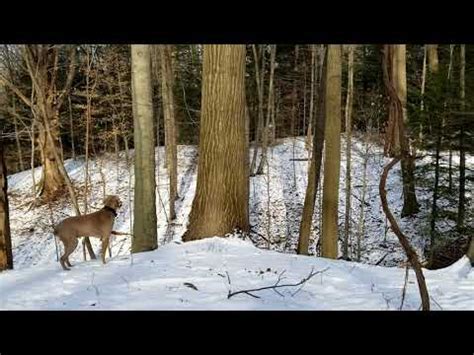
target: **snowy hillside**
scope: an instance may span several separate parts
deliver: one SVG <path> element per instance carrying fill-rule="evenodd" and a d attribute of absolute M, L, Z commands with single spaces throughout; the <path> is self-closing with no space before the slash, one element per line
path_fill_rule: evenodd
<path fill-rule="evenodd" d="M 130 255 L 116 257 L 105 266 L 98 261 L 78 262 L 70 272 L 63 271 L 55 264 L 47 264 L 18 271 L 7 271 L 0 276 L 0 309 L 77 309 L 82 310 L 129 309 L 228 309 L 246 310 L 259 309 L 277 310 L 318 309 L 396 310 L 400 308 L 406 270 L 399 268 L 387 268 L 357 263 L 285 254 L 256 248 L 250 242 L 235 238 L 215 238 L 183 244 L 170 243 L 152 252 L 133 254 L 133 263 Z M 474 309 L 474 274 L 466 257 L 447 269 L 426 272 L 427 283 L 432 299 L 432 309 Z M 227 299 L 228 292 L 271 286 L 281 277 L 281 284 L 293 284 L 308 276 L 312 270 L 321 272 L 299 287 L 284 287 L 277 289 L 252 292 L 255 297 L 245 294 L 239 294 Z M 409 310 L 417 310 L 421 306 L 414 273 L 410 271 L 403 308 Z"/>
<path fill-rule="evenodd" d="M 296 158 L 308 158 L 302 138 L 283 140 L 269 151 L 269 174 L 250 178 L 250 212 L 251 234 L 246 240 L 233 237 L 227 239 L 217 238 L 182 244 L 181 237 L 184 232 L 195 190 L 197 167 L 197 149 L 192 146 L 180 146 L 178 152 L 178 200 L 176 204 L 177 219 L 171 224 L 167 223 L 168 183 L 163 146 L 155 152 L 158 160 L 157 179 L 158 188 L 157 201 L 159 247 L 157 251 L 130 255 L 130 237 L 112 237 L 112 257 L 104 267 L 99 261 L 83 261 L 81 247 L 70 258 L 74 268 L 69 272 L 63 272 L 56 260 L 56 248 L 51 225 L 74 213 L 66 196 L 50 206 L 33 207 L 31 170 L 9 176 L 10 213 L 15 270 L 2 272 L 0 276 L 0 309 L 396 309 L 400 307 L 406 270 L 399 266 L 406 258 L 394 234 L 387 228 L 378 193 L 378 184 L 384 161 L 379 148 L 372 144 L 368 151 L 358 138 L 353 143 L 352 163 L 353 179 L 352 219 L 353 245 L 358 230 L 364 155 L 368 153 L 365 233 L 362 238 L 362 263 L 350 262 L 295 255 L 300 220 L 307 180 L 308 162 L 290 160 Z M 130 218 L 133 206 L 133 164 L 127 167 L 125 153 L 121 151 L 119 165 L 111 153 L 90 162 L 89 212 L 101 208 L 103 194 L 118 194 L 124 202 L 115 223 L 115 230 L 129 232 L 132 222 Z M 474 277 L 467 259 L 463 258 L 449 268 L 426 272 L 427 283 L 432 299 L 432 309 L 474 309 Z M 431 195 L 430 187 L 417 187 L 421 211 L 417 218 L 399 219 L 402 200 L 400 169 L 396 167 L 391 174 L 387 183 L 389 204 L 417 250 L 421 251 L 427 238 L 426 226 L 418 223 L 429 211 Z M 311 271 L 320 272 L 301 287 L 290 287 L 256 292 L 257 298 L 242 293 L 227 300 L 227 292 L 273 285 L 280 275 L 283 283 L 296 283 L 307 276 Z M 66 168 L 77 189 L 81 210 L 84 210 L 84 160 L 66 161 Z M 419 309 L 420 301 L 414 273 L 410 271 L 403 309 Z M 341 167 L 339 225 L 343 229 L 345 160 L 343 156 Z M 320 197 L 318 195 L 313 224 L 313 238 L 319 234 Z M 467 156 L 467 166 L 474 166 L 473 157 Z M 425 157 L 416 164 L 428 164 L 431 158 Z M 91 238 L 96 251 L 100 250 L 98 241 Z M 314 239 L 311 248 L 312 255 L 317 251 Z M 467 198 L 472 198 L 469 184 L 466 190 Z M 35 174 L 38 182 L 41 170 L 37 167 Z M 446 219 L 440 226 L 452 224 Z"/>
<path fill-rule="evenodd" d="M 266 167 L 265 174 L 250 178 L 250 209 L 251 238 L 259 247 L 268 248 L 267 240 L 271 240 L 270 249 L 295 254 L 307 180 L 308 161 L 291 161 L 294 158 L 308 158 L 302 137 L 295 139 L 286 139 L 269 150 L 269 180 Z M 32 207 L 31 183 L 31 170 L 9 176 L 10 214 L 15 268 L 56 262 L 55 246 L 51 225 L 75 213 L 66 197 L 51 206 L 52 216 L 48 205 Z M 380 149 L 373 144 L 368 148 L 367 187 L 365 210 L 365 232 L 361 239 L 362 253 L 362 262 L 387 266 L 399 266 L 406 258 L 395 235 L 389 229 L 381 208 L 378 187 L 380 175 L 384 162 Z M 167 224 L 168 194 L 168 179 L 164 161 L 163 146 L 155 152 L 158 160 L 157 177 L 158 190 L 157 202 L 159 246 L 173 240 L 180 240 L 185 229 L 195 190 L 197 167 L 197 151 L 195 146 L 178 146 L 178 191 L 179 199 L 176 204 L 177 219 L 172 224 Z M 129 231 L 131 227 L 130 213 L 133 206 L 133 165 L 128 169 L 123 151 L 117 165 L 114 155 L 110 154 L 90 163 L 89 211 L 96 210 L 102 207 L 104 180 L 106 194 L 118 194 L 124 203 L 115 222 L 115 230 Z M 416 218 L 400 218 L 402 198 L 400 170 L 398 164 L 390 173 L 387 185 L 389 203 L 403 230 L 411 240 L 420 253 L 428 237 L 427 225 L 419 222 L 430 210 L 431 188 L 417 185 L 417 196 L 421 206 L 421 211 Z M 366 150 L 363 142 L 357 139 L 353 142 L 352 163 L 353 182 L 351 224 L 354 251 L 359 222 L 362 190 L 363 160 Z M 82 212 L 84 199 L 84 175 L 85 169 L 83 160 L 67 160 L 66 168 L 79 192 L 79 201 Z M 344 224 L 345 194 L 344 178 L 345 174 L 345 157 L 343 153 L 342 157 L 339 202 L 339 224 L 342 231 Z M 128 255 L 130 247 L 130 237 L 113 237 L 112 242 L 112 256 Z M 313 223 L 312 238 L 319 236 L 320 221 L 320 194 L 318 193 Z M 82 261 L 82 253 L 79 247 L 72 256 L 73 261 Z M 466 191 L 467 199 L 472 198 L 472 183 L 467 182 Z M 448 226 L 454 222 L 446 219 L 439 222 L 439 229 Z M 316 240 L 312 239 L 310 251 L 313 255 L 316 250 Z M 417 161 L 418 165 L 429 164 L 430 157 Z M 467 166 L 474 166 L 473 156 L 467 156 Z M 129 203 L 128 189 L 130 173 L 132 190 Z M 41 168 L 37 168 L 35 174 L 38 182 Z M 93 238 L 92 242 L 98 251 L 99 245 Z M 472 224 L 472 217 L 468 214 L 467 221 Z M 459 159 L 454 155 L 453 161 L 456 165 Z M 343 139 L 341 147 L 346 147 Z"/>

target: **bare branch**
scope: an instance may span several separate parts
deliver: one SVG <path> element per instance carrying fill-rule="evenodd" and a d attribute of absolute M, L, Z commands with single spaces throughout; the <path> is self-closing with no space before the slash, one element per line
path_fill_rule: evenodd
<path fill-rule="evenodd" d="M 31 107 L 32 105 L 30 100 L 19 90 L 17 86 L 16 86 L 12 83 L 0 73 L 0 83 L 1 83 L 9 88 L 28 106 Z"/>
<path fill-rule="evenodd" d="M 305 283 L 318 274 L 325 272 L 328 268 L 315 272 L 313 268 L 307 277 L 304 278 L 300 281 L 296 283 L 292 284 L 279 284 L 281 277 L 285 271 L 285 270 L 280 274 L 275 284 L 259 288 L 242 290 L 234 292 L 229 291 L 227 298 L 230 298 L 238 294 L 244 293 L 256 298 L 261 298 L 257 296 L 250 293 L 254 292 L 270 289 L 274 290 L 278 288 L 287 287 L 294 287 L 299 286 Z M 277 292 L 282 296 L 284 296 L 281 293 Z M 230 277 L 229 279 L 229 285 L 230 283 Z"/>
<path fill-rule="evenodd" d="M 64 100 L 65 95 L 69 93 L 75 73 L 76 65 L 76 49 L 74 45 L 72 45 L 71 48 L 69 56 L 69 61 L 70 61 L 68 74 L 66 82 L 64 87 L 62 91 L 59 95 L 57 101 L 57 109 L 59 110 Z"/>

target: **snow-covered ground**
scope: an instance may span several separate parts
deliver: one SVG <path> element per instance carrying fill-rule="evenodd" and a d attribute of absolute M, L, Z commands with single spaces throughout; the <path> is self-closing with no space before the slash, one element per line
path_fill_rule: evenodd
<path fill-rule="evenodd" d="M 78 309 L 82 310 L 125 309 L 164 309 L 171 310 L 202 309 L 275 310 L 328 309 L 395 310 L 400 308 L 406 271 L 401 268 L 389 268 L 336 260 L 286 254 L 259 249 L 250 242 L 235 238 L 214 238 L 182 244 L 169 243 L 154 251 L 133 255 L 133 264 L 130 255 L 117 256 L 104 266 L 98 261 L 78 262 L 70 272 L 63 271 L 55 264 L 47 264 L 18 271 L 8 271 L 0 275 L 0 309 Z M 474 309 L 474 274 L 466 257 L 450 267 L 442 270 L 425 272 L 432 301 L 432 309 Z M 308 275 L 312 271 L 324 271 L 316 275 L 300 287 L 285 287 L 277 289 L 278 293 L 272 290 L 265 290 L 252 293 L 256 298 L 246 294 L 239 294 L 227 299 L 228 292 L 274 285 L 281 274 L 281 284 L 295 284 Z M 416 310 L 420 308 L 420 299 L 414 274 L 410 270 L 403 309 Z"/>
<path fill-rule="evenodd" d="M 192 146 L 180 146 L 178 150 L 178 200 L 176 204 L 177 219 L 172 223 L 167 223 L 168 183 L 163 147 L 157 149 L 157 201 L 159 250 L 130 256 L 130 237 L 114 237 L 112 241 L 112 258 L 105 267 L 97 261 L 84 261 L 79 247 L 70 258 L 75 267 L 69 273 L 62 271 L 56 260 L 56 246 L 51 225 L 74 213 L 66 197 L 49 206 L 31 207 L 31 170 L 9 176 L 10 213 L 15 270 L 0 273 L 0 308 L 41 309 L 107 309 L 111 308 L 132 309 L 196 309 L 395 309 L 399 307 L 406 269 L 395 267 L 378 267 L 371 265 L 398 266 L 406 259 L 397 239 L 387 226 L 380 204 L 378 184 L 383 165 L 386 161 L 377 145 L 371 144 L 368 153 L 365 233 L 361 236 L 362 263 L 332 261 L 311 256 L 294 256 L 307 181 L 308 161 L 292 161 L 291 158 L 307 158 L 303 138 L 283 139 L 269 151 L 269 164 L 263 175 L 250 178 L 250 204 L 251 240 L 217 238 L 178 245 L 185 228 L 195 190 L 197 167 L 197 149 Z M 124 202 L 116 221 L 114 230 L 130 231 L 133 205 L 133 165 L 126 166 L 125 152 L 121 152 L 118 164 L 111 153 L 90 162 L 89 211 L 101 208 L 103 194 L 118 194 Z M 473 299 L 474 279 L 467 260 L 463 259 L 449 268 L 436 271 L 426 271 L 428 286 L 434 299 L 433 309 L 474 309 Z M 428 237 L 425 217 L 429 212 L 431 195 L 430 187 L 419 185 L 416 193 L 422 209 L 417 217 L 400 219 L 402 199 L 400 169 L 396 166 L 390 175 L 387 184 L 389 204 L 404 230 L 420 254 Z M 351 249 L 354 257 L 359 220 L 365 147 L 362 140 L 354 139 L 352 152 L 353 196 L 352 200 Z M 244 294 L 227 299 L 229 273 L 232 290 L 266 286 L 273 283 L 283 270 L 287 282 L 296 282 L 307 276 L 313 267 L 315 271 L 328 269 L 310 280 L 292 297 L 297 288 L 279 289 L 283 296 L 270 290 L 258 293 L 260 300 Z M 84 211 L 84 160 L 66 161 L 66 168 L 78 191 L 81 210 Z M 420 303 L 414 276 L 411 272 L 403 309 L 417 309 Z M 345 158 L 343 153 L 341 165 L 339 224 L 342 231 L 344 224 L 345 196 L 344 192 Z M 320 199 L 318 194 L 313 224 L 311 252 L 317 255 L 316 245 L 319 233 Z M 437 223 L 440 229 L 453 224 L 447 219 Z M 474 157 L 467 156 L 467 167 L 474 167 Z M 426 157 L 416 162 L 420 165 L 428 164 L 432 159 Z M 468 185 L 466 189 L 468 199 L 472 199 L 472 186 Z M 472 210 L 467 210 L 468 224 L 472 224 Z M 99 251 L 99 241 L 92 239 L 95 250 Z M 185 286 L 186 281 L 194 285 L 198 290 Z M 39 181 L 41 167 L 34 171 Z M 272 240 L 269 251 L 265 240 Z M 459 160 L 454 156 L 455 170 Z M 129 183 L 132 189 L 129 197 L 128 191 Z"/>

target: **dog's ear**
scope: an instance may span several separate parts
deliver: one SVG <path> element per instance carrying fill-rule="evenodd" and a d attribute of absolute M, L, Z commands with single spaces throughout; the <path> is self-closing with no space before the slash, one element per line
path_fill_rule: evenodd
<path fill-rule="evenodd" d="M 104 199 L 103 203 L 104 203 L 105 206 L 110 206 L 111 203 L 113 199 L 113 196 L 107 195 Z"/>

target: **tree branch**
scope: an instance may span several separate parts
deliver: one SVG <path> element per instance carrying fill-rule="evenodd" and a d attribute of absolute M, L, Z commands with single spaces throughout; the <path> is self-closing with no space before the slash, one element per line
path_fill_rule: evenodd
<path fill-rule="evenodd" d="M 227 298 L 229 299 L 235 295 L 243 293 L 251 296 L 255 298 L 260 298 L 260 297 L 252 294 L 251 292 L 255 292 L 264 290 L 268 289 L 272 289 L 280 295 L 283 296 L 282 294 L 276 291 L 277 288 L 288 287 L 294 287 L 299 286 L 305 283 L 318 274 L 325 272 L 328 268 L 315 272 L 313 268 L 307 277 L 304 278 L 300 281 L 296 283 L 292 284 L 279 284 L 281 280 L 281 276 L 284 274 L 285 270 L 278 276 L 276 283 L 272 285 L 259 288 L 251 289 L 247 289 L 234 292 L 229 291 Z M 227 274 L 229 282 L 230 286 L 230 278 L 228 274 Z"/>
<path fill-rule="evenodd" d="M 68 94 L 71 88 L 73 79 L 75 75 L 76 63 L 76 50 L 74 45 L 72 45 L 71 48 L 70 52 L 69 57 L 70 62 L 69 67 L 67 79 L 64 87 L 62 91 L 59 95 L 57 101 L 57 109 L 59 110 L 61 107 L 63 103 L 65 95 Z"/>

